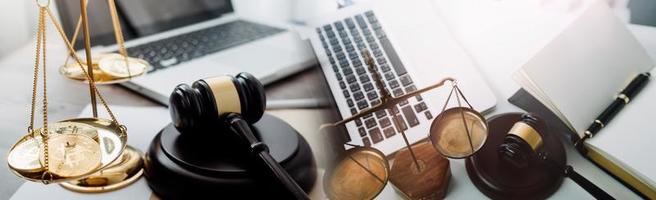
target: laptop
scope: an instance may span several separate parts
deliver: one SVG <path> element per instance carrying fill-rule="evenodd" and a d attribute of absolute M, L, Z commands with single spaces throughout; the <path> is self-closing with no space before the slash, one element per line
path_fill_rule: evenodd
<path fill-rule="evenodd" d="M 474 62 L 459 44 L 450 32 L 435 8 L 432 1 L 426 0 L 407 1 L 382 0 L 364 4 L 358 4 L 342 9 L 330 16 L 324 16 L 311 23 L 314 28 L 308 36 L 321 65 L 322 71 L 330 89 L 339 114 L 342 119 L 353 115 L 380 102 L 380 94 L 363 59 L 363 52 L 375 59 L 375 66 L 383 79 L 385 89 L 395 97 L 405 94 L 435 83 L 447 77 L 455 78 L 459 87 L 475 109 L 480 112 L 488 111 L 496 105 L 496 99 L 485 80 L 480 75 Z M 383 110 L 346 124 L 343 138 L 345 150 L 354 146 L 366 146 L 373 147 L 389 155 L 406 146 L 399 131 L 403 129 L 411 143 L 416 143 L 428 137 L 431 123 L 439 114 L 451 89 L 449 82 L 445 86 L 409 99 L 400 103 L 390 111 Z M 398 118 L 401 123 L 397 126 L 392 123 L 392 117 Z M 454 98 L 447 107 L 458 106 Z"/>
<path fill-rule="evenodd" d="M 130 56 L 144 59 L 152 65 L 152 68 L 146 75 L 134 78 L 122 85 L 164 105 L 168 105 L 168 98 L 174 87 L 181 83 L 189 83 L 202 78 L 225 74 L 236 74 L 240 72 L 248 72 L 254 75 L 265 85 L 307 68 L 317 63 L 309 42 L 303 40 L 285 24 L 262 23 L 244 19 L 234 14 L 233 3 L 229 0 L 115 0 L 126 40 L 127 51 Z M 115 42 L 107 3 L 91 1 L 88 6 L 92 42 L 94 54 L 102 52 L 116 52 L 118 48 Z M 74 31 L 79 15 L 79 1 L 57 0 L 57 6 L 63 26 L 71 36 Z M 78 50 L 82 49 L 81 35 L 76 46 Z"/>

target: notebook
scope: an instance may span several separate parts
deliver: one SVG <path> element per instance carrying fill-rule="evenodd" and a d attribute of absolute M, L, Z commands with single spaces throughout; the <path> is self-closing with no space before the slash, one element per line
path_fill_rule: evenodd
<path fill-rule="evenodd" d="M 574 142 L 583 137 L 586 129 L 594 120 L 638 74 L 648 72 L 655 75 L 654 63 L 643 48 L 625 26 L 603 2 L 591 6 L 580 16 L 513 75 L 525 92 L 521 91 L 508 100 L 528 111 L 554 118 L 550 123 L 560 123 L 564 128 L 555 128 L 550 132 L 566 132 L 567 136 Z M 652 160 L 656 147 L 652 143 L 656 141 L 656 130 L 649 127 L 656 118 L 656 83 L 650 82 L 612 121 L 592 138 L 585 140 L 583 153 L 592 161 L 645 197 L 656 200 L 656 165 Z M 533 103 L 521 99 L 522 93 L 528 93 L 537 102 Z"/>

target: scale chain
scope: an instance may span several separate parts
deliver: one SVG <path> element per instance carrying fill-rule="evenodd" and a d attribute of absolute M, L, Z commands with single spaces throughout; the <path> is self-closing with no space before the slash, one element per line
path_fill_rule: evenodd
<path fill-rule="evenodd" d="M 71 43 L 68 39 L 63 30 L 61 26 L 56 20 L 49 7 L 45 9 L 57 31 L 63 39 L 66 46 L 71 53 L 75 55 L 73 56 L 74 60 L 78 63 L 79 67 L 82 69 L 88 80 L 94 80 L 89 75 L 86 69 L 84 68 L 80 59 L 77 55 Z M 91 84 L 95 93 L 96 93 L 101 102 L 111 118 L 113 122 L 122 127 L 123 134 L 125 134 L 125 126 L 121 125 L 116 118 L 113 112 L 112 112 L 103 96 L 99 91 L 93 81 L 89 81 L 89 84 Z"/>

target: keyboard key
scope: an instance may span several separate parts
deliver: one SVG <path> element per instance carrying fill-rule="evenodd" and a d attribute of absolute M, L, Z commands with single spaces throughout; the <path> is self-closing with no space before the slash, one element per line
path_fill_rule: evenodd
<path fill-rule="evenodd" d="M 358 109 L 361 110 L 362 110 L 368 107 L 370 105 L 364 100 L 360 101 L 358 101 L 357 104 Z"/>
<path fill-rule="evenodd" d="M 355 17 L 356 21 L 361 28 L 367 28 L 367 24 L 364 19 L 361 15 L 356 15 Z"/>
<path fill-rule="evenodd" d="M 407 127 L 405 121 L 404 121 L 402 116 L 400 115 L 396 115 L 395 119 L 396 121 L 394 122 L 396 127 L 399 133 L 402 130 L 407 130 Z"/>
<path fill-rule="evenodd" d="M 398 97 L 404 94 L 402 89 L 401 88 L 397 88 L 393 90 L 393 93 L 394 97 Z"/>
<path fill-rule="evenodd" d="M 334 33 L 331 29 L 330 31 L 326 31 L 326 37 L 327 35 L 329 39 L 335 38 L 335 31 Z"/>
<path fill-rule="evenodd" d="M 349 52 L 348 55 L 349 53 L 349 59 L 355 61 L 353 60 L 358 60 L 359 58 L 357 53 L 353 52 Z"/>
<path fill-rule="evenodd" d="M 377 124 L 375 118 L 371 117 L 373 118 L 366 119 L 365 122 L 366 127 L 369 128 L 375 127 Z"/>
<path fill-rule="evenodd" d="M 346 84 L 342 81 L 339 82 L 340 87 L 342 90 L 346 88 Z M 340 77 L 342 76 L 338 74 L 339 77 Z M 337 79 L 339 80 L 340 78 Z"/>
<path fill-rule="evenodd" d="M 329 23 L 328 25 L 324 25 L 323 27 L 326 32 L 331 32 L 332 31 L 332 27 Z"/>
<path fill-rule="evenodd" d="M 415 105 L 414 107 L 417 113 L 419 113 L 425 110 L 427 110 L 427 104 L 426 106 L 425 102 L 421 102 L 421 103 Z"/>
<path fill-rule="evenodd" d="M 372 101 L 378 98 L 379 97 L 377 93 L 374 91 L 369 92 L 367 94 L 367 98 L 371 101 Z"/>
<path fill-rule="evenodd" d="M 385 72 L 385 73 L 390 71 L 391 69 L 388 64 L 383 64 L 385 65 L 380 65 L 382 71 Z"/>
<path fill-rule="evenodd" d="M 418 89 L 413 85 L 411 85 L 405 88 L 406 92 L 408 92 L 408 93 L 416 91 Z"/>
<path fill-rule="evenodd" d="M 363 29 L 362 31 L 365 36 L 370 36 L 371 34 L 371 33 L 369 29 Z"/>
<path fill-rule="evenodd" d="M 333 38 L 329 40 L 330 45 L 334 47 L 339 46 L 339 42 L 337 38 Z"/>
<path fill-rule="evenodd" d="M 371 146 L 371 142 L 370 142 L 369 138 L 365 137 L 363 139 L 363 144 L 366 148 L 367 147 Z"/>
<path fill-rule="evenodd" d="M 337 61 L 338 60 L 342 61 L 345 60 L 346 56 L 343 54 L 345 53 L 339 52 L 336 54 Z"/>
<path fill-rule="evenodd" d="M 343 90 L 344 97 L 348 98 L 349 96 L 350 98 L 350 93 L 346 90 Z"/>
<path fill-rule="evenodd" d="M 335 26 L 337 30 L 343 30 L 344 28 L 343 24 L 340 22 L 335 22 L 334 25 Z"/>
<path fill-rule="evenodd" d="M 422 101 L 423 99 L 421 95 L 416 95 L 418 96 L 415 96 L 417 101 Z"/>
<path fill-rule="evenodd" d="M 366 74 L 362 74 L 364 75 L 360 75 L 359 78 L 361 83 L 365 83 L 370 82 L 370 79 L 368 75 Z"/>
<path fill-rule="evenodd" d="M 410 85 L 412 82 L 413 84 L 413 82 L 409 75 L 403 75 L 405 76 L 401 76 L 400 79 L 401 83 L 404 87 Z"/>
<path fill-rule="evenodd" d="M 353 74 L 353 72 L 352 68 L 348 67 L 349 66 L 347 65 L 346 65 L 347 67 L 343 67 L 342 65 L 343 70 L 341 71 L 345 74 L 343 75 L 349 75 Z"/>
<path fill-rule="evenodd" d="M 402 100 L 404 101 L 400 101 L 399 104 L 399 105 L 403 106 L 408 104 L 409 103 L 408 100 Z"/>
<path fill-rule="evenodd" d="M 373 12 L 374 11 L 366 11 L 365 14 L 368 18 L 375 17 L 375 16 Z"/>
<path fill-rule="evenodd" d="M 347 76 L 346 77 L 347 83 L 350 84 L 356 82 L 356 77 L 353 75 L 349 75 Z"/>
<path fill-rule="evenodd" d="M 382 127 L 384 128 L 390 126 L 391 124 L 391 120 L 390 122 L 389 118 L 384 118 L 380 120 L 379 121 L 379 122 L 381 126 Z"/>
<path fill-rule="evenodd" d="M 360 119 L 356 119 L 355 121 L 354 119 L 356 126 L 360 127 L 358 126 L 362 126 L 362 120 Z"/>
<path fill-rule="evenodd" d="M 385 138 L 389 138 L 395 135 L 396 133 L 393 127 L 388 127 L 384 129 L 383 132 L 385 136 Z"/>
<path fill-rule="evenodd" d="M 363 118 L 366 119 L 373 117 L 373 114 L 371 113 L 364 115 Z"/>
<path fill-rule="evenodd" d="M 374 56 L 378 57 L 382 57 L 383 55 L 382 51 L 381 51 L 378 49 L 374 49 L 373 52 Z"/>
<path fill-rule="evenodd" d="M 354 105 L 354 104 L 353 100 L 349 98 L 348 100 L 347 98 L 347 104 L 349 107 L 353 107 Z"/>
<path fill-rule="evenodd" d="M 347 18 L 344 20 L 348 28 L 351 29 L 355 28 L 355 24 L 353 20 L 354 19 L 348 18 Z"/>
<path fill-rule="evenodd" d="M 358 114 L 357 113 L 357 109 L 353 108 L 350 109 L 352 115 Z"/>
<path fill-rule="evenodd" d="M 383 140 L 383 136 L 382 136 L 379 128 L 374 128 L 369 131 L 369 134 L 374 144 L 381 142 Z"/>
<path fill-rule="evenodd" d="M 346 32 L 347 31 L 341 30 L 339 30 L 338 33 L 340 37 L 344 40 L 344 39 L 348 38 L 348 36 Z"/>
<path fill-rule="evenodd" d="M 359 126 L 358 131 L 361 137 L 363 137 L 367 136 L 367 135 L 366 131 L 364 127 L 360 127 Z"/>
<path fill-rule="evenodd" d="M 392 114 L 398 114 L 399 112 L 398 108 L 399 107 L 395 106 L 391 108 Z"/>
<path fill-rule="evenodd" d="M 431 120 L 433 117 L 431 113 L 429 112 L 431 111 L 427 111 L 423 114 L 425 114 L 427 120 Z"/>
<path fill-rule="evenodd" d="M 392 72 L 388 72 L 384 74 L 385 79 L 388 81 L 390 81 L 394 79 L 395 77 L 393 73 Z"/>
<path fill-rule="evenodd" d="M 413 127 L 419 125 L 419 122 L 411 107 L 409 106 L 405 106 L 407 107 L 403 107 L 401 110 L 406 118 L 410 127 Z"/>
<path fill-rule="evenodd" d="M 373 84 L 369 82 L 369 83 L 364 84 L 363 87 L 366 93 L 367 92 L 374 90 L 374 88 Z"/>
<path fill-rule="evenodd" d="M 385 117 L 387 114 L 385 110 L 380 110 L 375 112 L 376 117 L 380 119 L 381 118 Z"/>
<path fill-rule="evenodd" d="M 358 59 L 354 59 L 356 60 L 352 60 L 353 66 L 356 67 L 360 67 L 362 66 L 362 62 Z"/>
<path fill-rule="evenodd" d="M 372 22 L 371 26 L 372 28 L 372 29 L 376 30 L 380 30 L 382 29 L 379 23 L 377 23 L 377 20 L 376 22 Z"/>
<path fill-rule="evenodd" d="M 354 97 L 356 101 L 360 101 L 360 100 L 364 99 L 364 94 L 360 91 L 354 93 Z"/>
<path fill-rule="evenodd" d="M 351 84 L 349 87 L 352 93 L 353 91 L 354 93 L 361 90 L 361 88 L 359 84 L 357 83 L 353 83 L 355 84 Z"/>
<path fill-rule="evenodd" d="M 366 71 L 364 67 L 356 67 L 355 70 L 358 75 L 362 75 L 366 73 Z"/>
<path fill-rule="evenodd" d="M 394 89 L 399 87 L 400 86 L 398 81 L 394 80 L 393 80 L 388 83 L 390 87 L 390 88 Z"/>
<path fill-rule="evenodd" d="M 378 52 L 380 48 L 379 48 L 378 44 L 374 43 L 372 44 L 370 44 L 371 49 L 375 51 L 377 51 L 378 49 Z"/>

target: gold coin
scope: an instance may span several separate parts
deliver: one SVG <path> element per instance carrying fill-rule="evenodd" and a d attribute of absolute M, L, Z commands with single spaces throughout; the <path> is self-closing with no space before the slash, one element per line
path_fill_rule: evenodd
<path fill-rule="evenodd" d="M 144 73 L 148 66 L 148 64 L 145 60 L 134 58 L 125 58 L 122 56 L 106 56 L 99 61 L 98 66 L 101 70 L 107 74 L 117 77 L 124 78 L 126 77 L 140 75 Z"/>
<path fill-rule="evenodd" d="M 98 138 L 98 133 L 97 129 L 92 126 L 86 124 L 75 122 L 58 122 L 49 126 L 49 131 L 54 133 L 61 134 L 82 134 L 87 136 L 95 140 L 99 139 Z"/>
<path fill-rule="evenodd" d="M 453 107 L 455 108 L 448 109 L 439 114 L 433 122 L 430 129 L 430 139 L 434 147 L 444 156 L 452 158 L 463 158 L 471 155 L 478 151 L 483 145 L 487 138 L 488 130 L 486 121 L 479 113 L 471 109 L 463 107 Z"/>
<path fill-rule="evenodd" d="M 18 171 L 27 172 L 37 172 L 43 170 L 43 168 L 39 160 L 40 148 L 40 143 L 38 139 L 29 137 L 27 139 L 21 142 L 14 147 L 9 153 L 7 158 L 8 164 L 11 168 Z"/>
<path fill-rule="evenodd" d="M 49 171 L 53 174 L 62 177 L 75 177 L 84 175 L 95 171 L 101 164 L 101 155 L 99 143 L 87 136 L 79 134 L 63 134 L 61 135 L 54 135 L 50 137 L 48 142 L 49 150 L 48 149 L 49 155 L 48 159 L 49 163 Z M 40 157 L 41 163 L 45 163 L 45 155 L 42 153 Z"/>
<path fill-rule="evenodd" d="M 63 75 L 72 79 L 81 80 L 86 80 L 87 78 L 85 71 L 82 70 L 77 62 L 73 62 L 62 66 L 60 67 L 59 72 Z M 95 67 L 95 65 L 93 70 L 94 76 L 94 80 L 98 80 L 100 77 L 100 70 Z M 83 65 L 84 69 L 87 70 L 87 64 Z"/>

